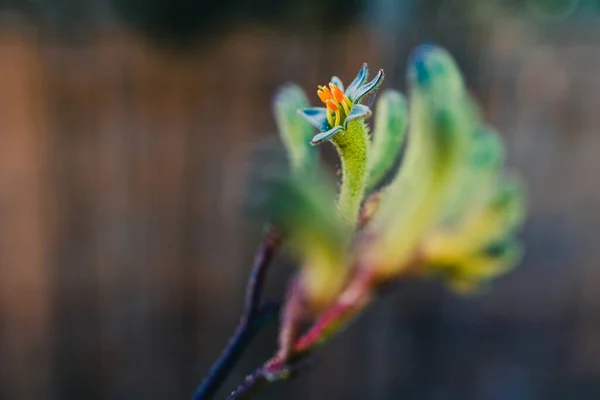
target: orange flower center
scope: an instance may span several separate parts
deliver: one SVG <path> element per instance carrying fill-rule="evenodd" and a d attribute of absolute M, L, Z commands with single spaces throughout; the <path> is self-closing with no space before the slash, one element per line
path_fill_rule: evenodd
<path fill-rule="evenodd" d="M 333 83 L 329 83 L 329 87 L 325 86 L 318 86 L 318 90 L 317 93 L 322 102 L 327 106 L 327 118 L 330 125 L 332 127 L 340 125 L 344 121 L 353 105 L 352 101 L 348 98 L 340 88 Z"/>

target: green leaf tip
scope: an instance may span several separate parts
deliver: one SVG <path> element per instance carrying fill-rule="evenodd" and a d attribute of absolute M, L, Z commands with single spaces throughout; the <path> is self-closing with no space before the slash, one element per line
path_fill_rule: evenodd
<path fill-rule="evenodd" d="M 292 170 L 310 169 L 315 167 L 317 160 L 315 151 L 310 145 L 310 140 L 313 135 L 312 127 L 302 117 L 298 115 L 298 110 L 308 107 L 309 102 L 301 88 L 293 84 L 288 84 L 280 88 L 273 101 L 273 109 L 279 134 L 288 154 Z"/>
<path fill-rule="evenodd" d="M 379 97 L 375 115 L 375 125 L 371 148 L 369 152 L 368 165 L 369 177 L 368 186 L 368 190 L 371 191 L 378 186 L 388 173 L 396 161 L 398 157 L 405 139 L 408 122 L 408 107 L 406 99 L 401 93 L 391 90 L 387 90 Z"/>
<path fill-rule="evenodd" d="M 464 84 L 461 73 L 451 54 L 446 50 L 440 47 L 433 45 L 422 45 L 415 50 L 411 56 L 409 62 L 408 79 L 412 89 L 417 88 L 437 92 L 441 97 L 440 101 L 444 101 L 455 93 L 464 90 Z"/>

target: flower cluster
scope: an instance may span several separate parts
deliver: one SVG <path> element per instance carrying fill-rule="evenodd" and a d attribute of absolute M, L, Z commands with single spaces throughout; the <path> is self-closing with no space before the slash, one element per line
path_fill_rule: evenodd
<path fill-rule="evenodd" d="M 366 63 L 346 90 L 339 78 L 333 77 L 327 86 L 318 86 L 317 95 L 326 107 L 307 108 L 308 100 L 297 86 L 286 86 L 277 96 L 275 106 L 279 130 L 292 162 L 292 173 L 284 178 L 277 178 L 263 204 L 270 220 L 283 234 L 298 260 L 300 267 L 288 294 L 282 321 L 279 359 L 285 359 L 295 352 L 304 351 L 323 341 L 372 300 L 379 286 L 392 280 L 410 276 L 437 276 L 458 292 L 469 293 L 479 290 L 493 278 L 507 271 L 520 261 L 522 250 L 515 234 L 523 223 L 525 211 L 523 186 L 516 174 L 505 172 L 503 142 L 497 133 L 485 125 L 453 59 L 445 49 L 429 45 L 418 48 L 410 58 L 408 72 L 409 100 L 393 89 L 383 92 L 377 104 L 373 136 L 365 121 L 373 112 L 362 101 L 379 88 L 385 76 L 381 69 L 370 82 Z M 314 146 L 326 142 L 333 143 L 340 157 L 342 176 L 338 191 L 314 157 Z M 299 328 L 308 316 L 315 319 L 313 327 L 302 335 Z M 398 171 L 393 170 L 401 153 L 402 157 Z M 314 137 L 311 126 L 319 130 Z"/>

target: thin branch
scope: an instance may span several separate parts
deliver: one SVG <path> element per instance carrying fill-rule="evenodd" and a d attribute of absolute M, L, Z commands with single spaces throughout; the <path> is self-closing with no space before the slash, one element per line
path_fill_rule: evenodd
<path fill-rule="evenodd" d="M 289 354 L 284 357 L 276 356 L 270 360 L 246 378 L 243 384 L 229 396 L 227 400 L 248 400 L 275 382 L 288 380 L 296 376 L 303 370 L 302 365 L 306 363 L 306 359 L 310 356 L 332 336 L 340 331 L 342 327 L 352 320 L 373 302 L 376 297 L 390 293 L 391 285 L 413 274 L 420 263 L 420 257 L 418 253 L 408 264 L 402 276 L 392 281 L 380 281 L 367 270 L 357 273 L 335 302 L 319 316 L 311 327 L 305 333 L 295 340 Z"/>
<path fill-rule="evenodd" d="M 358 274 L 341 295 L 338 300 L 317 319 L 312 327 L 294 342 L 290 350 L 290 354 L 276 356 L 252 374 L 247 376 L 243 384 L 229 396 L 227 400 L 246 400 L 261 392 L 270 385 L 278 381 L 285 381 L 294 377 L 302 370 L 302 366 L 315 349 L 326 341 L 327 337 L 340 328 L 340 324 L 344 324 L 369 304 L 371 299 L 369 290 L 365 290 L 373 284 L 372 276 L 368 274 Z"/>
<path fill-rule="evenodd" d="M 281 244 L 281 236 L 271 227 L 267 227 L 267 234 L 257 250 L 246 290 L 244 309 L 239 323 L 233 335 L 218 359 L 211 368 L 207 376 L 201 383 L 192 397 L 192 400 L 208 400 L 214 397 L 224 381 L 235 366 L 257 332 L 266 324 L 276 318 L 279 312 L 279 304 L 269 304 L 261 306 L 263 293 L 269 266 L 277 250 Z"/>
<path fill-rule="evenodd" d="M 271 384 L 274 383 L 268 379 L 261 368 L 251 375 L 247 376 L 243 384 L 239 386 L 228 398 L 227 396 L 227 400 L 246 400 L 251 399 L 255 395 L 261 392 Z"/>
<path fill-rule="evenodd" d="M 248 323 L 259 314 L 261 305 L 263 291 L 269 266 L 277 250 L 281 246 L 282 239 L 279 233 L 271 226 L 269 226 L 265 237 L 256 253 L 253 266 L 246 290 L 245 304 L 242 319 L 242 323 Z"/>
<path fill-rule="evenodd" d="M 252 374 L 246 377 L 244 383 L 228 396 L 226 400 L 247 400 L 251 399 L 271 385 L 278 382 L 291 380 L 297 377 L 300 373 L 313 367 L 315 363 L 308 359 L 309 353 L 307 352 L 296 359 L 290 359 L 287 364 L 283 363 L 280 359 L 276 358 L 266 363 L 263 367 L 258 369 Z"/>

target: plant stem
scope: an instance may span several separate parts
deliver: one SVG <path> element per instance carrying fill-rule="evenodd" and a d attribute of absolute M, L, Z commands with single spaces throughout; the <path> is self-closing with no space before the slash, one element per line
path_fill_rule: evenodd
<path fill-rule="evenodd" d="M 255 395 L 259 393 L 271 384 L 273 382 L 269 381 L 261 368 L 254 373 L 246 378 L 243 384 L 227 397 L 227 400 L 246 400 L 251 399 Z"/>
<path fill-rule="evenodd" d="M 310 329 L 294 342 L 291 353 L 285 359 L 277 356 L 269 361 L 263 366 L 247 377 L 242 385 L 228 397 L 228 400 L 247 400 L 270 385 L 278 381 L 288 380 L 297 375 L 300 369 L 301 364 L 317 347 L 325 342 L 329 337 L 340 329 L 342 325 L 349 321 L 369 304 L 372 298 L 370 288 L 373 283 L 372 275 L 365 273 L 356 276 L 336 302 L 321 315 Z"/>
<path fill-rule="evenodd" d="M 357 272 L 353 278 L 335 302 L 322 313 L 305 333 L 295 340 L 289 352 L 283 357 L 277 355 L 247 377 L 242 385 L 226 399 L 231 400 L 248 400 L 275 382 L 288 380 L 295 377 L 303 370 L 302 365 L 311 354 L 341 330 L 348 323 L 364 310 L 379 296 L 390 293 L 392 284 L 402 279 L 417 274 L 422 261 L 420 253 L 416 253 L 407 265 L 403 274 L 392 281 L 380 281 L 378 277 L 372 274 L 368 268 L 357 268 Z"/>
<path fill-rule="evenodd" d="M 338 152 L 341 161 L 342 177 L 341 187 L 338 202 L 340 214 L 347 222 L 349 226 L 354 227 L 358 219 L 361 203 L 363 199 L 368 175 L 367 167 L 368 147 L 369 143 L 368 128 L 363 120 L 354 120 L 349 122 L 346 131 L 335 135 L 331 140 Z"/>
<path fill-rule="evenodd" d="M 269 225 L 266 235 L 256 253 L 253 266 L 246 290 L 244 309 L 239 323 L 233 335 L 218 359 L 211 368 L 207 376 L 201 383 L 192 397 L 192 400 L 209 400 L 214 396 L 237 363 L 245 350 L 257 332 L 266 324 L 274 319 L 279 314 L 279 304 L 269 304 L 261 306 L 262 296 L 269 266 L 275 253 L 281 244 L 283 238 Z"/>

